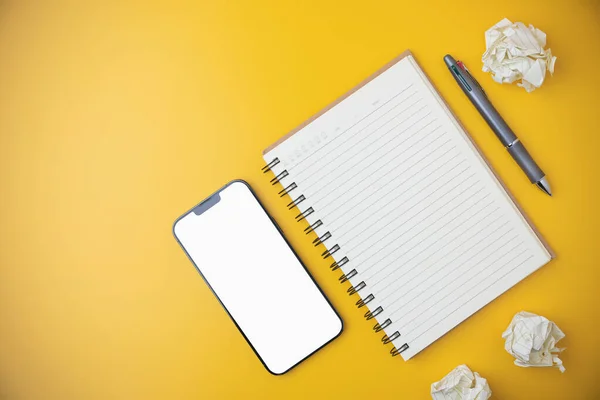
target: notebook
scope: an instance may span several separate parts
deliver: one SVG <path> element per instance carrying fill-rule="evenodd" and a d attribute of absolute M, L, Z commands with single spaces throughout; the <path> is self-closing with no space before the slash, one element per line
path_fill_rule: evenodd
<path fill-rule="evenodd" d="M 265 172 L 273 171 L 272 184 L 281 184 L 280 196 L 288 196 L 287 207 L 294 211 L 295 219 L 305 224 L 305 233 L 318 235 L 314 242 L 325 259 L 331 260 L 330 268 L 341 273 L 339 280 L 349 286 L 347 290 L 381 337 L 393 356 L 400 354 L 407 361 L 467 318 L 553 258 L 553 253 L 511 197 L 425 75 L 411 53 L 406 51 L 321 112 L 265 150 Z"/>

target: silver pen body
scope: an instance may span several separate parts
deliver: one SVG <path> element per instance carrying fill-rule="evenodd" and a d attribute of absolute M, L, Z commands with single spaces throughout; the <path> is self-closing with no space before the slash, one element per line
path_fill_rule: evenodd
<path fill-rule="evenodd" d="M 483 90 L 467 70 L 457 63 L 451 55 L 445 55 L 444 60 L 450 71 L 453 76 L 466 95 L 494 132 L 502 144 L 525 173 L 531 182 L 539 185 L 539 181 L 547 183 L 544 179 L 545 174 L 535 162 L 522 143 L 493 106 Z"/>

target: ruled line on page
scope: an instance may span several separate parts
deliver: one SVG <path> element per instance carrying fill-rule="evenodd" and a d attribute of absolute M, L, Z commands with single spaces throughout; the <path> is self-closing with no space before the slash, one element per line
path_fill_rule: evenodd
<path fill-rule="evenodd" d="M 445 268 L 450 266 L 459 259 L 474 249 L 494 234 L 501 233 L 499 237 L 494 239 L 499 248 L 500 247 L 507 244 L 518 236 L 513 236 L 504 242 L 500 241 L 514 230 L 510 228 L 502 233 L 501 229 L 509 224 L 505 221 L 501 226 L 491 231 L 485 236 L 481 237 L 474 243 L 450 260 L 439 265 L 439 262 L 465 244 L 470 242 L 471 239 L 479 235 L 479 230 L 451 249 L 440 257 L 437 262 L 432 262 L 428 268 L 418 270 L 420 273 L 415 273 L 411 279 L 403 279 L 403 284 L 411 289 L 407 291 L 398 293 L 393 291 L 384 297 L 380 296 L 378 300 L 382 303 L 391 303 L 398 302 L 402 304 L 411 302 L 416 297 L 428 290 L 428 286 L 423 284 L 430 282 L 429 279 L 435 276 L 438 280 L 433 283 L 439 282 L 454 271 L 451 266 L 445 275 L 441 275 Z M 482 262 L 493 254 L 491 253 L 485 254 L 480 251 L 475 254 L 466 260 L 461 261 L 462 264 L 472 261 L 479 256 L 486 256 L 477 262 Z M 411 292 L 423 289 L 411 299 L 407 301 L 403 301 Z M 383 292 L 395 283 L 390 281 L 388 285 L 378 290 L 379 292 Z M 432 270 L 427 276 L 420 276 L 430 269 Z M 418 277 L 422 280 L 416 281 Z"/>
<path fill-rule="evenodd" d="M 431 282 L 428 280 L 435 274 L 436 278 L 440 270 L 444 268 L 449 267 L 451 271 L 456 271 L 456 265 L 451 263 L 446 263 L 438 270 L 419 283 L 419 285 L 408 285 L 403 279 L 404 275 L 401 275 L 392 280 L 383 288 L 374 288 L 371 284 L 370 287 L 377 293 L 377 297 L 383 306 L 384 305 L 389 312 L 395 312 L 413 301 L 415 299 L 408 301 L 400 301 L 404 296 L 405 291 L 400 291 L 400 295 L 390 300 L 388 296 L 382 296 L 381 294 L 386 293 L 386 290 L 391 290 L 392 294 L 398 294 L 398 291 L 393 291 L 394 284 L 399 283 L 402 288 L 410 287 L 411 288 L 416 287 L 422 289 L 417 296 L 425 294 L 425 297 L 431 296 Z M 486 257 L 480 261 L 482 261 L 488 258 Z M 456 257 L 458 260 L 460 257 Z M 464 263 L 460 265 L 465 265 Z"/>
<path fill-rule="evenodd" d="M 415 121 L 403 130 L 395 135 L 391 135 L 392 137 L 386 142 L 362 158 L 357 158 L 357 156 L 366 150 L 370 146 L 375 144 L 408 120 L 408 119 L 401 121 L 390 129 L 386 131 L 379 137 L 374 137 L 372 142 L 362 148 L 353 155 L 348 155 L 349 157 L 345 160 L 339 157 L 334 154 L 328 162 L 324 165 L 319 164 L 317 163 L 313 164 L 316 170 L 312 175 L 318 176 L 319 175 L 326 176 L 331 179 L 327 183 L 323 184 L 319 179 L 315 180 L 315 183 L 321 183 L 320 186 L 325 187 L 331 182 L 339 178 L 339 175 L 334 175 L 326 168 L 334 162 L 338 162 L 335 169 L 336 170 L 348 163 L 352 166 L 349 168 L 359 168 L 362 161 L 363 161 L 371 155 L 376 153 L 380 149 L 390 142 L 399 138 L 399 135 L 407 132 L 416 125 L 428 117 L 429 112 Z M 425 106 L 412 113 L 409 118 L 413 117 L 425 109 Z M 306 188 L 307 189 L 311 188 L 309 184 Z M 428 125 L 435 121 L 430 121 L 427 125 Z M 308 172 L 308 169 L 301 172 Z M 345 157 L 347 154 L 343 153 Z M 300 173 L 296 175 L 302 175 Z"/>
<path fill-rule="evenodd" d="M 438 207 L 432 211 L 427 206 L 404 221 L 400 221 L 399 225 L 404 229 L 399 231 L 392 225 L 391 229 L 384 230 L 396 221 L 392 220 L 378 231 L 382 232 L 386 240 L 378 240 L 379 245 L 377 248 L 369 247 L 372 251 L 372 254 L 367 254 L 370 265 L 360 269 L 363 273 L 378 265 L 382 261 L 394 254 L 394 251 L 408 243 L 417 236 L 436 224 L 440 223 L 439 219 L 435 219 L 428 225 L 415 234 L 413 231 L 414 227 L 419 225 L 451 203 L 452 199 Z M 430 211 L 425 217 L 418 221 L 412 221 L 413 218 L 425 211 Z M 414 233 L 408 240 L 404 240 L 401 244 L 397 245 L 398 240 L 409 233 Z M 462 206 L 464 203 L 460 203 L 446 212 L 448 213 Z M 380 257 L 374 258 L 374 254 L 384 254 Z M 390 246 L 393 244 L 397 246 L 393 250 Z M 354 256 L 353 259 L 359 261 L 359 257 Z M 347 242 L 343 244 L 347 247 Z M 394 235 L 389 234 L 393 231 Z"/>
<path fill-rule="evenodd" d="M 334 141 L 339 138 L 342 138 L 344 134 L 364 120 L 366 119 L 385 106 L 393 100 L 402 94 L 413 86 L 413 83 L 410 84 L 383 103 L 379 107 L 367 114 L 358 121 L 353 124 L 341 132 L 335 137 L 330 141 L 325 143 L 320 147 L 316 149 L 310 154 L 303 159 L 299 161 L 295 164 L 290 166 L 290 168 L 294 168 L 300 165 L 314 155 L 315 155 Z M 415 94 L 417 92 L 413 92 L 411 96 Z M 345 138 L 346 140 L 349 138 Z"/>
<path fill-rule="evenodd" d="M 411 338 L 413 341 L 417 339 L 434 326 L 449 318 L 456 312 L 466 305 L 475 298 L 491 288 L 493 286 L 500 280 L 520 267 L 528 261 L 534 257 L 530 254 L 528 257 L 512 267 L 503 275 L 496 281 L 485 287 L 479 291 L 474 295 L 466 300 L 449 312 L 446 312 L 446 316 L 437 321 L 432 325 L 428 326 L 426 329 L 422 329 L 420 333 Z M 439 314 L 442 311 L 446 311 L 446 308 L 438 311 L 435 315 Z M 414 331 L 426 322 L 425 320 L 423 323 L 412 330 Z"/>
<path fill-rule="evenodd" d="M 449 194 L 451 192 L 469 179 L 475 175 L 473 173 L 465 178 L 463 176 L 463 180 L 446 191 L 436 199 L 433 203 L 444 199 L 443 195 Z M 446 202 L 442 207 L 459 196 L 471 187 L 471 185 L 457 195 Z M 381 220 L 389 216 L 390 215 L 386 214 L 381 216 L 378 220 L 372 222 L 370 226 L 377 224 Z M 350 239 L 345 240 L 346 243 L 350 243 L 353 239 L 359 236 L 362 232 L 357 230 L 357 233 Z M 417 202 L 402 214 L 404 214 L 416 207 L 423 204 Z M 408 218 L 411 219 L 415 216 L 426 210 L 426 207 Z M 453 179 L 439 186 L 438 190 L 440 189 L 452 182 Z M 354 232 L 354 227 L 347 230 L 349 232 Z M 421 190 L 419 192 L 420 194 L 425 188 Z M 408 220 L 404 222 L 406 223 Z"/>
<path fill-rule="evenodd" d="M 351 226 L 344 229 L 348 232 L 351 231 L 356 227 L 360 225 L 364 222 L 368 220 L 371 220 L 371 225 L 374 224 L 378 222 L 383 218 L 385 218 L 385 215 L 380 218 L 376 220 L 373 220 L 373 215 L 368 215 L 367 213 L 366 217 L 357 222 L 355 220 L 355 223 Z M 376 193 L 372 193 L 374 194 L 367 195 L 361 200 L 363 201 L 367 200 L 370 198 L 376 196 Z M 387 202 L 392 202 L 398 198 L 401 197 L 401 194 Z M 427 187 L 422 188 L 424 189 L 419 190 L 418 194 L 427 189 Z M 440 188 L 446 185 L 449 182 L 447 182 L 439 186 L 439 188 Z M 360 235 L 360 230 L 359 232 L 358 230 L 356 235 Z M 471 176 L 473 175 L 469 175 L 469 177 Z"/>
<path fill-rule="evenodd" d="M 347 137 L 339 135 L 331 141 L 321 146 L 318 150 L 322 150 L 329 149 L 329 145 L 337 138 L 344 138 L 344 142 L 340 145 L 333 148 L 338 149 L 343 149 L 346 143 L 351 143 L 358 135 L 362 133 L 373 124 L 381 121 L 381 119 L 389 113 L 396 110 L 396 108 L 403 104 L 414 96 L 417 92 L 413 92 L 406 98 L 388 110 L 378 117 L 375 118 L 366 125 Z M 394 115 L 369 134 L 363 135 L 355 144 L 361 143 L 369 138 L 373 132 L 376 132 L 392 121 L 396 119 L 405 112 L 411 110 L 414 106 L 422 101 L 422 98 L 418 98 L 409 105 Z M 299 170 L 299 174 L 307 173 L 305 171 L 310 171 L 313 166 L 318 163 L 318 160 Z M 298 163 L 289 167 L 289 169 L 297 170 L 301 163 Z M 372 116 L 375 112 L 371 112 L 365 117 L 360 120 L 360 122 L 364 121 L 367 118 Z M 343 132 L 347 132 L 358 125 L 354 124 Z M 312 152 L 307 158 L 318 153 L 316 152 Z"/>
<path fill-rule="evenodd" d="M 429 260 L 431 265 L 434 265 L 440 261 L 445 257 L 449 255 L 460 247 L 469 242 L 469 240 L 478 235 L 481 231 L 476 231 L 476 232 L 462 241 L 442 255 L 435 261 L 431 261 L 431 256 L 421 262 L 421 264 L 425 261 Z M 387 289 L 392 287 L 396 282 L 397 280 L 402 279 L 402 284 L 407 285 L 410 283 L 406 281 L 404 273 L 400 278 L 393 280 L 386 281 L 386 285 L 382 287 L 377 289 L 378 293 L 384 293 Z M 474 244 L 462 253 L 457 256 L 449 262 L 443 265 L 440 269 L 450 264 L 455 261 L 468 251 L 469 251 L 473 248 L 479 243 L 488 237 L 484 237 L 484 238 Z M 417 269 L 416 266 L 411 269 L 418 272 L 419 275 L 424 270 Z M 385 299 L 380 296 L 377 297 L 382 301 Z M 369 285 L 373 287 L 373 284 Z M 394 292 L 393 294 L 398 294 Z"/>
<path fill-rule="evenodd" d="M 366 177 L 357 181 L 360 183 L 367 181 L 371 178 L 368 172 L 368 168 L 373 165 L 405 143 L 406 142 L 401 142 L 393 147 L 387 152 L 379 156 L 370 164 L 364 167 L 359 165 L 360 162 L 344 171 L 329 182 L 330 183 L 340 183 L 332 189 L 325 193 L 319 198 L 311 200 L 315 203 L 321 202 L 336 191 L 343 187 L 356 185 L 357 183 L 351 180 L 361 174 L 367 175 Z M 416 142 L 403 149 L 403 151 L 387 162 L 373 171 L 373 173 L 380 173 L 383 169 L 383 168 L 396 162 L 395 168 L 402 165 L 406 162 L 411 160 L 414 154 L 402 162 L 397 163 L 397 159 L 415 146 L 424 143 L 420 142 Z M 353 169 L 359 169 L 356 173 L 350 177 L 343 180 L 339 178 Z M 430 142 L 426 144 L 426 146 L 434 143 L 439 139 L 443 137 L 443 132 L 437 136 Z M 440 128 L 436 127 L 421 138 L 421 140 L 428 137 Z M 420 131 L 416 131 L 412 136 L 406 139 L 410 139 L 420 133 Z M 332 204 L 331 202 L 325 204 L 322 208 L 323 209 Z M 335 194 L 336 199 L 341 196 L 341 194 Z M 433 150 L 432 152 L 440 148 L 441 146 Z M 327 184 L 322 186 L 327 187 Z M 368 181 L 372 184 L 374 182 Z"/>
<path fill-rule="evenodd" d="M 436 225 L 440 224 L 440 219 L 435 219 L 426 226 L 416 233 L 415 233 L 408 239 L 403 242 L 403 245 L 405 245 L 428 229 Z M 464 210 L 458 214 L 448 221 L 445 221 L 444 224 L 449 224 L 465 214 L 472 209 L 469 207 Z M 473 217 L 479 213 L 487 209 L 484 207 L 470 216 Z M 361 269 L 361 273 L 365 272 L 369 270 L 377 264 L 373 264 L 370 268 Z M 380 261 L 381 261 L 394 254 L 393 251 L 383 257 Z M 449 212 L 454 210 L 463 204 L 459 204 L 452 209 L 447 212 Z M 428 234 L 433 237 L 439 230 Z M 411 232 L 412 228 L 410 228 L 403 233 Z M 455 229 L 460 226 L 467 221 L 463 221 L 461 224 L 454 228 Z M 492 204 L 490 201 L 486 206 Z M 427 218 L 435 213 L 431 213 Z M 432 256 L 436 253 L 431 253 Z M 404 235 L 398 236 L 400 237 Z M 397 249 L 400 247 L 399 245 Z M 381 268 L 384 269 L 385 267 Z"/>
<path fill-rule="evenodd" d="M 406 254 L 407 254 L 413 249 L 422 243 L 416 243 L 415 245 L 404 251 L 401 255 L 396 257 L 393 261 L 387 264 L 382 267 L 377 271 L 368 277 L 367 279 L 372 280 L 375 276 L 384 271 L 395 262 L 398 262 L 399 259 Z M 419 254 L 423 252 L 431 247 L 442 239 L 449 235 L 455 231 L 450 230 L 443 235 L 439 236 L 430 235 L 432 239 L 431 241 L 432 243 L 418 253 Z M 403 270 L 399 268 L 397 269 L 393 269 L 393 271 L 378 280 L 373 282 L 371 286 L 376 287 L 380 283 L 389 278 L 393 275 L 398 273 Z M 469 229 L 473 227 L 482 221 L 490 215 L 485 215 L 475 223 L 466 228 Z M 447 241 L 443 241 L 443 247 L 451 243 Z M 399 250 L 401 246 L 399 246 L 394 249 L 394 251 Z M 466 219 L 468 220 L 463 221 L 460 226 L 470 220 Z M 411 259 L 407 260 L 410 261 Z"/>
<path fill-rule="evenodd" d="M 380 232 L 385 232 L 384 229 L 389 227 L 395 223 L 404 226 L 415 217 L 427 210 L 427 206 L 405 220 L 390 219 L 384 226 L 378 226 L 376 221 L 365 227 L 362 231 L 358 233 L 350 239 L 345 240 L 344 243 L 347 251 L 353 251 L 358 245 L 353 247 L 348 245 L 356 240 L 364 240 L 363 237 L 370 228 L 374 227 Z M 456 178 L 468 170 L 467 166 L 448 179 L 442 184 L 437 187 L 440 190 L 450 183 Z M 385 242 L 378 242 L 382 244 L 377 251 L 380 251 L 387 247 L 390 241 L 397 240 L 401 235 L 394 237 L 389 237 L 389 240 Z M 458 166 L 462 164 L 459 164 L 448 170 L 433 181 L 434 184 L 438 180 L 445 177 L 448 173 L 453 171 Z M 423 204 L 418 200 L 413 206 L 403 212 L 401 216 L 404 216 L 410 210 L 417 206 Z M 393 199 L 388 201 L 389 204 L 397 198 L 402 196 L 404 194 L 400 194 Z M 433 211 L 437 211 L 449 203 L 445 203 Z M 386 218 L 390 213 L 382 215 L 382 216 L 379 220 Z M 450 192 L 460 185 L 457 185 L 445 193 Z M 419 194 L 428 187 L 426 187 L 416 193 Z"/>
<path fill-rule="evenodd" d="M 395 164 L 390 161 L 391 169 L 377 170 L 377 174 L 382 175 L 374 180 L 372 174 L 366 173 L 360 180 L 347 182 L 339 188 L 347 187 L 344 193 L 343 209 L 336 205 L 336 199 L 317 201 L 313 202 L 333 219 L 327 219 L 331 224 L 336 226 L 346 224 L 348 219 L 354 219 L 359 210 L 368 210 L 365 205 L 368 200 L 369 207 L 386 198 L 400 187 L 408 184 L 407 189 L 414 186 L 413 178 L 418 178 L 417 175 L 426 174 L 430 167 L 435 168 L 433 158 L 450 162 L 446 157 L 456 155 L 454 147 L 447 148 L 448 140 L 432 149 L 422 148 Z M 373 190 L 376 184 L 381 185 L 384 189 Z M 422 155 L 423 150 L 429 150 L 428 154 Z M 404 176 L 406 177 L 396 184 L 397 180 Z M 415 160 L 418 155 L 422 157 Z M 339 221 L 342 216 L 343 222 Z M 437 154 L 437 157 L 431 157 Z"/>
<path fill-rule="evenodd" d="M 425 210 L 422 210 L 407 220 L 391 219 L 383 226 L 378 226 L 376 221 L 365 227 L 361 232 L 349 239 L 345 239 L 343 240 L 346 250 L 351 252 L 362 245 L 360 243 L 354 246 L 350 246 L 350 244 L 357 240 L 364 242 L 364 236 L 366 235 L 370 238 L 376 239 L 378 235 L 376 233 L 379 232 L 385 232 L 384 230 L 391 226 L 393 228 L 393 224 L 399 224 L 403 225 L 418 215 Z M 460 161 L 459 163 L 450 168 L 438 176 L 435 180 L 431 181 L 433 184 L 440 180 L 463 164 Z M 445 183 L 439 186 L 440 189 L 451 182 L 457 177 L 468 170 L 468 167 L 464 167 L 461 171 L 460 169 L 454 176 L 449 176 Z M 365 210 L 386 198 L 384 197 L 380 197 L 366 207 Z M 380 242 L 382 246 L 379 247 L 378 251 L 382 250 L 388 243 Z M 364 210 L 357 210 L 356 216 L 357 215 L 364 211 Z M 369 233 L 372 228 L 376 229 L 375 233 L 371 233 Z M 338 238 L 341 240 L 345 237 L 341 234 Z M 398 236 L 390 239 L 396 240 L 401 236 Z M 394 199 L 386 201 L 390 204 Z M 328 226 L 336 226 L 330 222 Z M 403 187 L 400 184 L 396 189 Z M 439 173 L 437 170 L 431 173 Z M 404 194 L 399 194 L 396 198 L 401 196 Z M 386 218 L 384 216 L 380 219 Z"/>
<path fill-rule="evenodd" d="M 318 192 L 324 189 L 329 189 L 314 201 L 315 203 L 323 200 L 333 193 L 337 190 L 349 184 L 353 178 L 363 175 L 363 178 L 359 178 L 358 182 L 363 182 L 370 178 L 369 168 L 384 160 L 384 164 L 374 169 L 373 173 L 377 173 L 388 165 L 392 165 L 397 159 L 417 145 L 424 145 L 423 141 L 417 141 L 406 147 L 404 147 L 402 153 L 394 154 L 391 159 L 386 162 L 385 158 L 395 150 L 404 145 L 411 139 L 420 133 L 421 130 L 431 125 L 435 121 L 432 121 L 405 139 L 407 141 L 400 141 L 392 147 L 386 152 L 378 155 L 375 151 L 367 155 L 363 158 L 357 159 L 356 162 L 347 167 L 348 164 L 340 163 L 336 171 L 322 176 L 328 179 L 319 182 L 306 188 L 307 193 L 314 191 Z M 439 127 L 431 130 L 424 135 L 420 140 L 422 140 L 439 130 Z M 392 138 L 389 142 L 383 143 L 380 147 L 381 149 L 402 136 L 398 136 Z M 375 153 L 376 155 L 368 165 L 361 165 L 366 161 Z M 433 143 L 443 135 L 439 133 L 429 144 Z M 354 173 L 351 177 L 345 177 L 348 173 Z M 338 185 L 331 188 L 332 183 Z M 314 189 L 317 185 L 321 189 Z"/>
<path fill-rule="evenodd" d="M 390 312 L 394 312 L 401 308 L 406 304 L 410 304 L 417 298 L 422 295 L 427 293 L 430 289 L 430 285 L 443 281 L 446 277 L 454 272 L 454 262 L 468 252 L 466 251 L 458 255 L 448 262 L 444 263 L 437 269 L 432 272 L 418 283 L 407 281 L 403 282 L 404 286 L 409 287 L 408 291 L 400 293 L 400 296 L 389 299 L 389 297 L 399 293 L 393 292 L 387 297 L 380 297 L 380 302 L 388 304 L 396 304 L 396 307 L 388 307 Z M 487 253 L 479 252 L 470 258 L 461 262 L 462 265 L 468 265 L 471 261 L 475 261 L 481 263 L 498 253 L 492 252 Z M 512 236 L 503 241 L 499 240 L 510 234 L 513 230 L 509 229 L 496 239 L 499 245 L 494 251 L 499 249 L 503 246 L 507 245 L 513 240 L 518 238 L 518 236 Z M 493 231 L 473 245 L 469 250 L 489 237 L 497 231 Z M 410 298 L 407 296 L 412 292 L 420 289 L 421 290 Z M 464 244 L 481 232 L 478 232 L 462 243 Z M 449 267 L 446 274 L 442 276 L 442 271 L 446 271 L 446 267 Z M 431 282 L 430 277 L 438 280 Z M 505 221 L 501 227 L 508 225 Z M 484 257 L 478 260 L 479 256 Z M 384 292 L 385 288 L 380 290 Z"/>
<path fill-rule="evenodd" d="M 402 315 L 398 316 L 396 318 L 404 324 L 400 329 L 408 325 L 425 314 L 429 310 L 433 309 L 436 305 L 441 303 L 445 299 L 450 296 L 455 294 L 454 292 L 450 292 L 445 294 L 442 298 L 436 298 L 435 303 L 430 305 L 426 310 L 420 310 L 420 312 L 415 314 L 413 318 L 407 321 Z M 490 264 L 486 266 L 484 270 L 489 268 L 494 265 L 497 261 L 501 260 L 504 256 L 509 254 L 520 246 L 523 242 L 520 242 L 509 250 L 504 252 L 500 257 Z M 524 248 L 521 252 L 509 259 L 498 269 L 496 271 L 507 265 L 528 251 Z M 421 303 L 416 305 L 408 311 L 404 311 L 404 316 L 405 316 L 414 311 L 420 306 L 421 306 L 425 303 Z M 447 307 L 441 307 L 436 313 L 432 315 L 432 317 L 443 310 Z M 475 285 L 481 281 L 485 280 L 486 276 L 484 278 L 472 284 Z M 449 302 L 448 305 L 452 305 L 452 302 Z M 425 320 L 420 322 L 423 323 L 428 320 Z M 465 293 L 469 293 L 466 290 Z M 430 298 L 430 302 L 433 298 Z"/>
<path fill-rule="evenodd" d="M 346 205 L 353 201 L 357 202 L 357 196 L 344 196 L 348 193 L 356 186 L 348 185 L 346 186 L 350 186 L 346 191 L 338 195 L 339 198 L 344 198 L 345 200 L 336 204 L 335 202 L 331 202 L 319 209 L 325 213 L 328 205 L 336 205 L 336 210 L 343 210 Z M 387 177 L 391 183 L 410 169 L 418 165 L 418 161 L 416 164 L 413 164 L 403 170 L 398 172 L 397 175 L 393 175 L 386 173 L 382 173 L 380 177 L 369 182 L 372 184 L 378 183 L 382 178 Z M 381 199 L 417 176 L 417 173 L 415 172 L 394 186 L 390 187 L 390 190 L 381 195 Z M 425 170 L 434 164 L 439 159 L 431 159 L 425 166 L 421 167 L 421 170 Z M 339 216 L 333 219 L 328 219 L 328 224 L 332 225 L 345 215 L 340 212 Z M 419 178 L 424 179 L 431 177 L 434 174 L 439 172 L 438 169 L 433 169 L 428 174 Z M 446 165 L 455 159 L 459 157 L 459 154 L 454 154 L 450 160 L 447 160 Z M 451 168 L 455 168 L 463 162 L 464 162 L 464 158 L 463 157 L 458 164 Z M 437 177 L 435 180 L 436 181 L 445 175 L 448 171 L 442 175 Z M 374 204 L 377 200 L 374 202 L 369 204 L 366 208 L 367 208 Z M 353 210 L 357 207 L 351 205 L 350 209 Z M 419 161 L 419 162 L 426 159 L 426 157 Z M 388 182 L 385 186 L 390 186 Z"/>

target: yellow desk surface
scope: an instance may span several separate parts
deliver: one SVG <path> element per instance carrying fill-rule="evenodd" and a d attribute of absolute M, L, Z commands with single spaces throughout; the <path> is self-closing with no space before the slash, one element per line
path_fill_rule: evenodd
<path fill-rule="evenodd" d="M 391 1 L 208 2 L 182 5 L 171 2 L 1 2 L 0 9 L 0 399 L 204 399 L 222 398 L 429 399 L 429 385 L 463 362 L 487 378 L 497 399 L 600 399 L 599 293 L 600 113 L 600 3 L 594 0 L 499 1 Z M 362 315 L 306 238 L 260 171 L 263 149 L 408 47 L 559 256 L 408 362 L 391 357 Z M 172 237 L 171 226 L 177 216 L 234 177 L 245 179 L 255 188 L 346 323 L 343 335 L 287 375 L 274 377 L 265 370 Z M 531 95 L 516 86 L 500 86 L 479 70 L 485 30 L 504 16 L 537 26 L 547 32 L 549 45 L 558 57 L 555 75 Z M 530 184 L 458 88 L 441 59 L 448 52 L 465 61 L 549 177 L 555 196 L 548 198 Z M 500 336 L 515 312 L 527 310 L 550 317 L 566 332 L 563 375 L 556 369 L 525 369 L 514 366 Z"/>

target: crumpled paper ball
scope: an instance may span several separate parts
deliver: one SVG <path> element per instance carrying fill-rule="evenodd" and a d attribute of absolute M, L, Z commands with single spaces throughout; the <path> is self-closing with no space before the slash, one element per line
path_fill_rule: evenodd
<path fill-rule="evenodd" d="M 466 365 L 460 365 L 453 370 L 440 381 L 436 382 L 431 385 L 431 395 L 433 400 L 486 400 L 491 397 L 491 390 L 486 379 L 482 378 L 477 372 L 473 373 Z"/>
<path fill-rule="evenodd" d="M 506 351 L 515 357 L 514 364 L 523 367 L 558 367 L 562 373 L 566 370 L 557 354 L 565 349 L 556 347 L 557 343 L 566 336 L 556 325 L 555 323 L 542 316 L 523 311 L 516 314 L 508 327 L 502 335 L 505 340 L 505 347 Z"/>
<path fill-rule="evenodd" d="M 505 18 L 485 32 L 486 50 L 482 57 L 484 72 L 490 72 L 494 80 L 499 83 L 512 83 L 516 81 L 520 81 L 517 85 L 525 88 L 526 92 L 531 92 L 543 84 L 547 70 L 553 75 L 556 57 L 552 55 L 551 49 L 543 49 L 546 45 L 546 34 L 532 25 L 526 27 L 522 22 L 513 23 Z"/>

